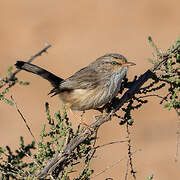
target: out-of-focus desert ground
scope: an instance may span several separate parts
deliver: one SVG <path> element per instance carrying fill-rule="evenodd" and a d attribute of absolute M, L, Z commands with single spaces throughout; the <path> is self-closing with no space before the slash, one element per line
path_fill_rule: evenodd
<path fill-rule="evenodd" d="M 0 0 L 0 77 L 4 76 L 6 70 L 9 65 L 13 65 L 18 60 L 26 60 L 45 46 L 45 43 L 53 44 L 47 53 L 36 59 L 34 63 L 43 67 L 63 78 L 67 77 L 105 53 L 114 52 L 121 53 L 130 60 L 135 62 L 137 65 L 129 70 L 128 76 L 131 80 L 134 75 L 139 75 L 145 72 L 151 65 L 146 59 L 152 57 L 152 49 L 148 42 L 147 38 L 150 34 L 163 52 L 178 38 L 180 31 L 180 14 L 179 10 L 180 4 L 179 0 L 138 1 L 106 0 L 52 0 L 54 1 L 34 0 L 29 1 L 19 0 Z M 131 129 L 132 150 L 141 149 L 142 151 L 136 153 L 133 160 L 137 178 L 139 180 L 145 180 L 150 173 L 154 173 L 154 180 L 167 180 L 171 179 L 176 180 L 180 179 L 180 155 L 179 162 L 175 163 L 174 159 L 176 150 L 176 132 L 177 118 L 175 112 L 163 108 L 155 98 L 149 98 L 150 102 L 142 108 L 133 112 L 135 122 Z M 22 86 L 16 86 L 10 91 L 8 95 L 12 95 L 29 124 L 29 126 L 37 138 L 39 134 L 42 126 L 46 121 L 45 108 L 44 103 L 48 101 L 51 107 L 51 112 L 55 112 L 61 105 L 59 101 L 58 97 L 50 98 L 47 94 L 51 88 L 48 82 L 26 72 L 22 72 L 17 75 L 22 80 L 31 81 L 30 87 Z M 32 141 L 32 139 L 16 109 L 2 102 L 0 104 L 0 146 L 10 145 L 14 149 L 19 141 L 19 136 L 24 136 L 27 143 Z M 92 159 L 91 167 L 95 169 L 95 174 L 127 155 L 127 144 L 116 144 L 107 146 L 98 150 L 96 154 L 96 158 Z M 97 143 L 100 145 L 113 141 L 124 140 L 127 135 L 125 126 L 119 126 L 120 119 L 114 118 L 112 121 L 105 124 L 99 130 Z M 115 180 L 124 179 L 126 171 L 126 159 L 114 167 L 93 179 L 100 180 L 110 177 Z M 73 119 L 73 125 L 77 126 L 78 122 Z M 90 118 L 94 112 L 88 112 Z M 133 179 L 129 173 L 128 180 Z M 162 96 L 164 91 L 160 91 Z"/>

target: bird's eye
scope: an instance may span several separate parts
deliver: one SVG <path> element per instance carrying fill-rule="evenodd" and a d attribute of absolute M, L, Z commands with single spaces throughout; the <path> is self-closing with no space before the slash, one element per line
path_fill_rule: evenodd
<path fill-rule="evenodd" d="M 119 63 L 112 61 L 114 62 L 111 62 L 112 65 L 117 65 Z"/>

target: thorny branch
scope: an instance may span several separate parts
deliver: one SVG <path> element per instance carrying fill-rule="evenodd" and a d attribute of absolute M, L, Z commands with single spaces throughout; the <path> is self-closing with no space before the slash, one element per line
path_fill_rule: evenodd
<path fill-rule="evenodd" d="M 0 85 L 0 87 L 1 89 L 4 85 L 9 84 L 9 86 L 11 86 L 16 83 L 13 82 L 16 80 L 15 76 L 22 70 L 18 69 L 8 78 L 2 78 L 1 81 L 2 81 L 6 84 Z M 40 56 L 44 53 L 48 51 L 47 50 L 52 46 L 49 44 L 47 44 L 43 49 L 34 55 L 30 57 L 27 61 L 29 63 L 30 63 L 36 58 L 39 56 Z"/>
<path fill-rule="evenodd" d="M 96 121 L 91 124 L 91 128 L 95 131 L 92 132 L 87 129 L 82 132 L 76 137 L 71 140 L 62 150 L 60 153 L 59 153 L 47 163 L 47 164 L 41 171 L 37 176 L 40 179 L 45 177 L 49 174 L 60 164 L 69 159 L 71 154 L 79 144 L 80 144 L 88 137 L 98 130 L 99 127 L 104 123 L 110 121 L 113 116 L 115 116 L 115 112 L 119 110 L 123 105 L 125 103 L 129 100 L 138 92 L 145 82 L 156 75 L 157 70 L 159 70 L 163 64 L 167 62 L 168 59 L 172 57 L 172 53 L 174 53 L 178 51 L 180 51 L 180 45 L 178 45 L 171 53 L 163 54 L 159 52 L 157 48 L 155 48 L 156 54 L 159 61 L 151 68 L 149 69 L 136 80 L 135 81 L 131 87 L 125 93 L 120 99 L 118 102 L 113 104 L 114 105 L 108 108 L 110 109 L 107 114 L 96 117 Z M 153 46 L 153 41 L 152 44 Z"/>
<path fill-rule="evenodd" d="M 130 167 L 131 171 L 130 171 L 132 175 L 134 180 L 136 180 L 136 172 L 134 170 L 132 160 L 131 144 L 130 134 L 129 127 L 129 126 L 127 122 L 126 124 L 126 128 L 128 139 L 128 159 L 130 160 L 128 160 Z"/>

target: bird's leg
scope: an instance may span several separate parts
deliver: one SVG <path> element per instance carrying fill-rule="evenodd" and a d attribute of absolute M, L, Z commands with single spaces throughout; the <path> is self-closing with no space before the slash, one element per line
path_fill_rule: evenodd
<path fill-rule="evenodd" d="M 80 120 L 79 120 L 82 125 L 83 125 L 91 131 L 92 131 L 92 128 L 87 124 L 83 121 L 83 116 L 85 113 L 85 111 L 83 111 L 80 117 Z"/>
<path fill-rule="evenodd" d="M 92 132 L 92 128 L 82 120 L 83 116 L 85 112 L 86 111 L 83 111 L 80 117 L 80 120 L 79 118 L 75 113 L 74 114 L 70 108 L 70 111 L 80 123 L 81 124 L 87 128 L 88 130 Z"/>

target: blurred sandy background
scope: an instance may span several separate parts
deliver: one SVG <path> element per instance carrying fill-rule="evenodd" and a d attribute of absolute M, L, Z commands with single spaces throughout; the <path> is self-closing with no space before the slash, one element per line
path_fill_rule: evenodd
<path fill-rule="evenodd" d="M 46 42 L 52 44 L 53 47 L 48 50 L 48 54 L 44 54 L 33 62 L 47 69 L 62 77 L 67 77 L 78 70 L 105 53 L 114 52 L 121 53 L 130 60 L 136 62 L 136 66 L 129 70 L 128 77 L 132 79 L 135 74 L 139 75 L 151 66 L 146 59 L 152 56 L 152 50 L 147 40 L 148 35 L 151 35 L 155 41 L 164 52 L 179 36 L 180 28 L 179 20 L 180 18 L 179 8 L 180 4 L 180 0 L 162 0 L 132 1 L 128 0 L 124 1 L 120 0 L 55 0 L 51 1 L 39 0 L 33 0 L 29 1 L 21 0 L 0 0 L 0 76 L 3 77 L 8 66 L 14 64 L 17 59 L 27 60 L 29 57 L 43 48 Z M 158 100 L 150 99 L 150 103 L 145 105 L 140 111 L 134 111 L 135 124 L 131 129 L 132 146 L 133 150 L 142 149 L 142 152 L 137 152 L 133 161 L 135 169 L 137 172 L 137 179 L 141 180 L 145 179 L 151 172 L 155 175 L 154 179 L 162 180 L 179 179 L 180 175 L 180 165 L 174 161 L 176 146 L 176 124 L 177 118 L 174 111 L 168 111 L 158 104 Z M 24 115 L 36 137 L 38 137 L 42 124 L 46 122 L 45 110 L 44 105 L 47 100 L 50 104 L 52 112 L 56 111 L 61 105 L 57 97 L 49 98 L 47 94 L 51 88 L 48 82 L 25 72 L 22 72 L 17 75 L 21 80 L 27 80 L 31 82 L 30 87 L 18 86 L 12 89 L 9 95 L 13 95 L 19 107 Z M 4 146 L 7 144 L 15 148 L 21 134 L 25 137 L 26 142 L 31 142 L 32 138 L 27 131 L 23 122 L 15 108 L 1 102 L 0 107 L 0 146 Z M 127 144 L 116 144 L 99 149 L 96 154 L 96 158 L 91 162 L 91 167 L 96 169 L 95 174 L 127 155 Z M 115 118 L 111 122 L 107 123 L 100 128 L 98 135 L 98 144 L 101 145 L 111 141 L 124 140 L 126 135 L 125 126 L 119 126 L 119 120 Z M 97 180 L 102 180 L 106 177 L 110 177 L 114 179 L 124 179 L 126 168 L 126 159 L 116 166 L 95 178 Z M 77 121 L 73 121 L 73 125 L 77 125 Z M 130 174 L 128 180 L 132 179 Z"/>

